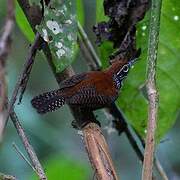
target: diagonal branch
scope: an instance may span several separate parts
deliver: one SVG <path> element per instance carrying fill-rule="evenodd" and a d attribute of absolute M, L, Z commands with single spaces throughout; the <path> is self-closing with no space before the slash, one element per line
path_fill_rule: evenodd
<path fill-rule="evenodd" d="M 36 53 L 40 45 L 41 39 L 39 32 L 38 34 L 37 32 L 34 42 L 30 48 L 27 58 L 27 59 L 23 67 L 23 69 L 19 76 L 18 80 L 13 91 L 12 97 L 11 97 L 7 112 L 6 119 L 6 125 L 8 120 L 8 119 L 11 112 L 13 108 L 17 98 L 18 93 L 22 85 L 22 88 L 25 83 L 25 86 L 23 87 L 26 87 L 27 81 L 28 81 L 31 69 L 34 62 Z"/>
<path fill-rule="evenodd" d="M 151 180 L 152 178 L 153 164 L 154 159 L 155 143 L 155 135 L 157 123 L 158 103 L 158 94 L 156 86 L 156 67 L 157 59 L 158 45 L 159 39 L 160 21 L 161 7 L 162 1 L 160 0 L 152 0 L 151 10 L 150 23 L 149 41 L 148 44 L 148 54 L 147 77 L 147 92 L 149 101 L 148 120 L 147 133 L 145 147 L 144 159 L 142 175 L 142 179 L 145 180 Z"/>
<path fill-rule="evenodd" d="M 12 145 L 15 150 L 24 161 L 32 168 L 32 170 L 38 174 L 33 166 L 25 156 L 14 142 L 13 143 Z"/>
<path fill-rule="evenodd" d="M 13 109 L 12 108 L 10 115 L 10 117 L 14 125 L 21 140 L 27 152 L 30 159 L 31 159 L 32 163 L 33 166 L 36 171 L 35 171 L 37 174 L 40 180 L 47 180 L 47 178 L 43 169 L 33 148 L 28 139 L 22 126 L 19 121 L 17 116 Z"/>

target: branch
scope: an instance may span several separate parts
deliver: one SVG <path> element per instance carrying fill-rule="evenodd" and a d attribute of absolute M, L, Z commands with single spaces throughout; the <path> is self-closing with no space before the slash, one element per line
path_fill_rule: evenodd
<path fill-rule="evenodd" d="M 17 155 L 18 153 L 20 157 L 32 168 L 32 170 L 36 172 L 37 173 L 34 167 L 33 166 L 25 156 L 14 142 L 13 143 L 12 145 L 13 147 L 17 153 Z"/>
<path fill-rule="evenodd" d="M 155 162 L 154 162 L 157 169 L 163 180 L 168 180 L 168 178 L 162 166 L 161 165 L 161 164 L 157 157 L 155 158 Z"/>
<path fill-rule="evenodd" d="M 151 180 L 152 178 L 153 165 L 155 146 L 155 134 L 157 121 L 158 103 L 158 94 L 156 86 L 156 67 L 157 57 L 158 47 L 159 37 L 160 21 L 161 7 L 162 1 L 160 0 L 152 0 L 151 10 L 150 25 L 149 39 L 148 46 L 148 54 L 147 58 L 148 62 L 147 69 L 147 92 L 149 101 L 148 120 L 146 143 L 144 157 L 144 161 L 142 175 L 142 179 L 145 180 Z"/>
<path fill-rule="evenodd" d="M 5 23 L 3 28 L 3 32 L 0 38 L 0 142 L 1 142 L 3 134 L 3 130 L 5 125 L 5 105 L 7 93 L 5 74 L 6 70 L 5 71 L 6 60 L 10 51 L 11 43 L 11 36 L 12 30 L 14 26 L 14 0 L 8 0 L 7 3 L 7 15 Z"/>
<path fill-rule="evenodd" d="M 116 174 L 115 175 L 115 170 L 113 167 L 113 163 L 109 155 L 109 149 L 100 129 L 97 125 L 93 123 L 89 123 L 83 130 L 84 139 L 86 147 L 91 163 L 96 171 L 97 175 L 96 173 L 97 179 L 109 180 L 108 179 L 118 180 L 118 178 Z"/>
<path fill-rule="evenodd" d="M 89 53 L 91 57 L 92 58 L 86 58 L 87 61 L 89 66 L 91 67 L 92 65 L 92 69 L 100 70 L 101 66 L 101 62 L 99 58 L 96 53 L 96 52 L 93 47 L 87 35 L 79 22 L 78 23 L 78 30 L 83 42 L 84 43 L 79 43 L 80 46 L 83 45 L 86 47 L 84 48 L 80 48 L 83 50 L 87 49 L 87 50 Z M 80 37 L 79 40 L 81 41 Z"/>

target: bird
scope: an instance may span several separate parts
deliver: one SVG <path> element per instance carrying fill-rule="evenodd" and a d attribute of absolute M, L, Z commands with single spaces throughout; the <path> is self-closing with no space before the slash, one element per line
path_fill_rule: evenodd
<path fill-rule="evenodd" d="M 111 66 L 106 69 L 102 71 L 91 71 L 75 75 L 65 80 L 60 83 L 59 89 L 53 90 L 39 95 L 33 98 L 31 101 L 32 106 L 36 109 L 38 113 L 43 114 L 54 111 L 58 109 L 65 104 L 68 104 L 72 106 L 77 106 L 81 108 L 92 110 L 92 111 L 98 109 L 110 106 L 111 104 L 115 102 L 119 95 L 119 92 L 122 86 L 124 80 L 127 76 L 132 66 L 136 62 L 137 58 L 135 57 L 128 61 L 118 60 L 111 65 Z"/>

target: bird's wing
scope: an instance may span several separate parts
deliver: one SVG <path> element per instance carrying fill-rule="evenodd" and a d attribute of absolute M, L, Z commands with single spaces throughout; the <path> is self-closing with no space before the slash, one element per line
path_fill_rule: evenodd
<path fill-rule="evenodd" d="M 67 100 L 68 104 L 74 105 L 78 105 L 84 107 L 93 108 L 93 109 L 102 107 L 106 105 L 108 105 L 115 101 L 116 97 L 107 96 L 97 92 L 95 88 L 93 87 L 85 87 L 81 89 L 78 92 L 72 96 Z"/>
<path fill-rule="evenodd" d="M 79 83 L 83 80 L 86 79 L 87 75 L 87 73 L 80 73 L 82 74 L 78 74 L 73 76 L 68 79 L 65 80 L 60 83 L 60 89 L 62 89 L 70 87 L 75 85 Z"/>

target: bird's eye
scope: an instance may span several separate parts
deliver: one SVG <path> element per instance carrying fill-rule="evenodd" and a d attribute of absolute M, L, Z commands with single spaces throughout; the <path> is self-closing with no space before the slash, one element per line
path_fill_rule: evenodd
<path fill-rule="evenodd" d="M 123 68 L 123 72 L 128 72 L 129 70 L 129 69 L 128 65 L 124 65 Z"/>

